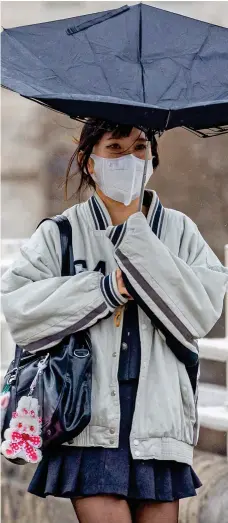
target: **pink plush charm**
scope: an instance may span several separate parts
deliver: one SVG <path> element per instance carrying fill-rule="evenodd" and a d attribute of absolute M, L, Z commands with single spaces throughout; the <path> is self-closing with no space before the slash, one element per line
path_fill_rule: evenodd
<path fill-rule="evenodd" d="M 12 460 L 18 458 L 22 458 L 25 462 L 38 463 L 42 458 L 42 454 L 39 449 L 42 444 L 41 431 L 42 421 L 38 414 L 38 400 L 29 396 L 23 396 L 19 401 L 16 411 L 13 414 L 10 423 L 10 427 L 5 430 L 4 436 L 5 440 L 1 443 L 1 453 L 7 458 Z"/>

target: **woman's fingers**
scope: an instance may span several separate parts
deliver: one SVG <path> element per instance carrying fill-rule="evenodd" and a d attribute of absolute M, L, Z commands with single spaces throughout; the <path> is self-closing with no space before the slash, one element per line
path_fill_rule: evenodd
<path fill-rule="evenodd" d="M 118 289 L 121 295 L 125 295 L 129 300 L 134 300 L 128 292 L 124 284 L 122 276 L 122 271 L 120 269 L 116 269 L 116 277 Z"/>

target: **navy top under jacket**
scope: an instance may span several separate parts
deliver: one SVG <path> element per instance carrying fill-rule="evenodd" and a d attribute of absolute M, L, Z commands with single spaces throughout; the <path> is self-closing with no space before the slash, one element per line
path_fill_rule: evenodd
<path fill-rule="evenodd" d="M 136 302 L 134 301 L 128 301 L 125 306 L 123 326 L 120 355 L 118 375 L 118 381 L 126 381 L 139 378 L 141 357 L 141 347 L 139 331 L 138 308 Z M 148 209 L 151 203 L 151 196 L 149 192 L 145 192 L 143 203 Z"/>
<path fill-rule="evenodd" d="M 139 331 L 138 314 L 138 309 L 137 305 L 135 301 L 128 301 L 125 307 L 122 335 L 119 365 L 118 376 L 119 381 L 127 381 L 133 379 L 138 379 L 140 370 L 141 351 Z"/>

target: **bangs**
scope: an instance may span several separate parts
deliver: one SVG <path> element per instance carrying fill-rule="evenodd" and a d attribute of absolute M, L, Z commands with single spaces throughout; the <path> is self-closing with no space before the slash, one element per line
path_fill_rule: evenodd
<path fill-rule="evenodd" d="M 103 122 L 104 125 L 106 123 L 107 127 L 105 132 L 111 132 L 114 139 L 115 138 L 122 138 L 129 137 L 131 133 L 133 128 L 137 128 L 140 133 L 144 132 L 147 139 L 151 141 L 152 130 L 143 128 L 136 127 L 132 125 L 119 124 L 115 124 L 110 122 Z"/>
<path fill-rule="evenodd" d="M 97 135 L 101 136 L 107 132 L 111 132 L 114 139 L 115 138 L 124 138 L 129 136 L 132 130 L 136 126 L 132 125 L 122 124 L 117 124 L 111 121 L 89 118 L 84 126 L 90 131 L 92 135 Z M 154 132 L 151 128 L 137 127 L 138 130 L 145 133 L 146 138 L 150 141 Z"/>
<path fill-rule="evenodd" d="M 129 136 L 130 135 L 133 128 L 133 126 L 121 124 L 114 127 L 112 131 L 111 130 L 113 138 L 124 138 Z"/>

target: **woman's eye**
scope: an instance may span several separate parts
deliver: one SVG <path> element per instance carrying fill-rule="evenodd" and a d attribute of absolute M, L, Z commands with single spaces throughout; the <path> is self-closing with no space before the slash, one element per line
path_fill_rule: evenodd
<path fill-rule="evenodd" d="M 112 150 L 119 149 L 120 149 L 120 145 L 118 143 L 114 143 L 106 147 L 109 149 L 114 149 Z"/>
<path fill-rule="evenodd" d="M 142 144 L 140 144 L 136 146 L 136 150 L 145 150 L 146 149 L 146 145 Z"/>

